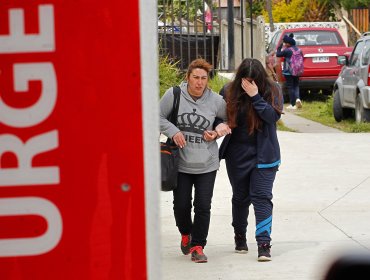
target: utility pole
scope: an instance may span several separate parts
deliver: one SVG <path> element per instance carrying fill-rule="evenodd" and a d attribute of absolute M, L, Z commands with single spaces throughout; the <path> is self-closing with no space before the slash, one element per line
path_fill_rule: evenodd
<path fill-rule="evenodd" d="M 272 0 L 266 0 L 266 9 L 268 13 L 269 19 L 270 32 L 274 32 L 274 24 L 272 12 Z"/>
<path fill-rule="evenodd" d="M 253 58 L 253 17 L 252 19 L 253 14 L 252 5 L 253 1 L 251 0 L 249 1 L 250 9 L 250 23 L 251 33 L 250 31 L 251 37 L 251 58 Z"/>
<path fill-rule="evenodd" d="M 228 0 L 227 3 L 227 12 L 228 32 L 228 66 L 229 70 L 234 70 L 235 66 L 234 55 L 234 0 Z"/>

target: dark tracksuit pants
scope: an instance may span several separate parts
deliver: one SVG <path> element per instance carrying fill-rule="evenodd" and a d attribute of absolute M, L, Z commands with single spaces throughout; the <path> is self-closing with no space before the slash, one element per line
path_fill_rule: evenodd
<path fill-rule="evenodd" d="M 256 168 L 256 147 L 248 145 L 244 143 L 230 143 L 227 148 L 227 153 L 225 158 L 227 170 L 233 192 L 232 201 L 232 224 L 235 234 L 246 234 L 248 222 L 249 206 L 253 204 L 256 222 L 256 231 L 255 235 L 257 244 L 270 243 L 271 239 L 270 237 L 272 224 L 272 213 L 273 209 L 272 196 L 272 189 L 275 178 L 277 167 L 271 168 Z"/>
<path fill-rule="evenodd" d="M 179 173 L 178 178 L 178 186 L 173 192 L 174 202 L 174 214 L 177 226 L 181 234 L 191 234 L 192 238 L 191 242 L 191 246 L 200 246 L 204 247 L 206 245 L 210 221 L 210 217 L 211 203 L 213 195 L 214 185 L 217 171 L 212 171 L 212 172 L 201 174 L 195 174 Z M 192 208 L 192 196 L 193 184 L 194 186 L 194 220 L 193 222 L 191 216 Z"/>
<path fill-rule="evenodd" d="M 284 76 L 286 80 L 286 85 L 288 89 L 289 93 L 290 104 L 294 107 L 296 103 L 296 99 L 300 98 L 299 85 L 299 77 L 290 75 L 284 75 Z"/>

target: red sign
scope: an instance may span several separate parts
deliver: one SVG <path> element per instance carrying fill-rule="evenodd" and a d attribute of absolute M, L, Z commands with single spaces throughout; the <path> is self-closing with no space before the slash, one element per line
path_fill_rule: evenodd
<path fill-rule="evenodd" d="M 8 280 L 23 279 L 81 279 L 147 279 L 146 257 L 142 114 L 140 58 L 139 17 L 138 1 L 113 0 L 109 1 L 88 0 L 72 1 L 29 1 L 0 1 L 0 278 Z"/>

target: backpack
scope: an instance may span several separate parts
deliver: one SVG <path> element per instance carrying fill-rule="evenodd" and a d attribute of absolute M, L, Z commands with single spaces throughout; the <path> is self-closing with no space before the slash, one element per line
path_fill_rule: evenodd
<path fill-rule="evenodd" d="M 302 75 L 304 71 L 303 59 L 303 54 L 301 50 L 302 49 L 297 48 L 297 50 L 294 50 L 291 46 L 290 48 L 292 52 L 292 55 L 290 59 L 289 70 L 292 76 L 300 76 Z"/>

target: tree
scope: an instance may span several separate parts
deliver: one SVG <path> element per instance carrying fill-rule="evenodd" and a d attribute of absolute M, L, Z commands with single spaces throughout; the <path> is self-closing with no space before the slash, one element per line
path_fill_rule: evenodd
<path fill-rule="evenodd" d="M 351 9 L 359 7 L 368 7 L 370 4 L 370 0 L 341 0 L 337 1 L 333 0 L 330 0 L 330 2 L 339 2 L 339 3 L 344 9 L 348 11 Z"/>
<path fill-rule="evenodd" d="M 312 21 L 336 21 L 336 14 L 341 18 L 343 17 L 341 8 L 343 8 L 348 11 L 354 8 L 361 7 L 370 8 L 370 0 L 267 0 L 266 2 L 265 11 L 262 12 L 266 22 L 270 22 L 271 26 L 272 17 L 277 22 Z M 268 6 L 271 1 L 273 2 L 271 15 Z"/>
<path fill-rule="evenodd" d="M 319 0 L 317 1 L 321 3 L 335 8 L 336 11 L 340 11 L 341 8 L 343 8 L 348 11 L 351 9 L 360 7 L 369 8 L 370 4 L 370 0 Z"/>
<path fill-rule="evenodd" d="M 330 12 L 329 14 L 330 5 L 328 5 L 328 1 L 312 0 L 308 2 L 308 4 L 305 15 L 305 19 L 310 22 L 321 21 L 329 21 L 330 19 Z"/>
<path fill-rule="evenodd" d="M 272 11 L 272 0 L 266 0 L 266 10 L 268 15 L 270 28 L 270 32 L 273 32 L 274 30 L 274 23 Z"/>
<path fill-rule="evenodd" d="M 279 1 L 275 0 L 272 9 L 272 14 L 271 18 L 273 17 L 274 21 L 279 22 L 297 22 L 304 21 L 305 19 L 306 7 L 309 0 L 291 0 L 289 4 L 288 4 L 283 0 Z M 265 19 L 266 22 L 270 22 L 270 17 L 267 13 L 267 11 L 263 11 L 263 15 Z"/>
<path fill-rule="evenodd" d="M 196 17 L 197 15 L 197 11 L 199 10 L 203 13 L 204 9 L 203 4 L 203 0 L 158 0 L 158 7 L 163 7 L 163 9 L 167 11 L 166 14 L 166 20 L 170 20 L 169 17 L 173 15 L 174 17 L 178 19 L 183 18 L 189 19 L 189 21 L 193 21 Z M 212 1 L 210 1 L 205 1 L 211 8 L 213 4 L 207 3 Z"/>

